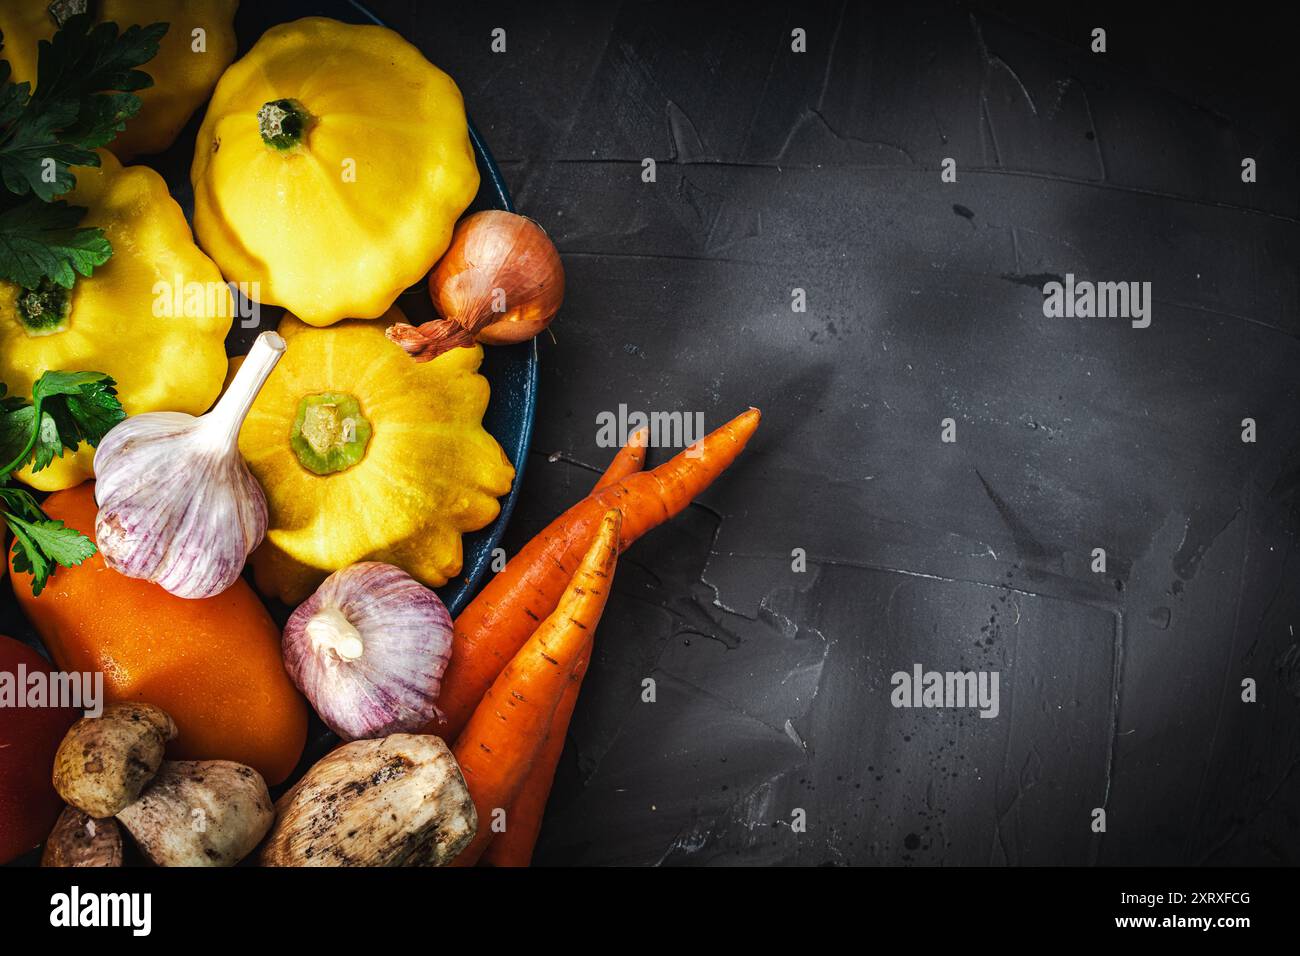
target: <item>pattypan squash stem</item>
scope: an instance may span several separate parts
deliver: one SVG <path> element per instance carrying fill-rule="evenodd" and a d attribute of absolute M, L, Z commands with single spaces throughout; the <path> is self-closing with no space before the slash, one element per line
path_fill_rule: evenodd
<path fill-rule="evenodd" d="M 260 135 L 266 144 L 278 150 L 287 150 L 301 143 L 306 132 L 312 123 L 314 117 L 295 99 L 281 99 L 267 102 L 259 109 L 257 116 Z"/>
<path fill-rule="evenodd" d="M 66 327 L 70 311 L 71 289 L 60 286 L 44 278 L 36 288 L 20 291 L 17 302 L 17 312 L 22 325 L 27 334 L 34 337 L 55 334 Z"/>
<path fill-rule="evenodd" d="M 47 6 L 46 10 L 52 20 L 57 27 L 61 28 L 71 17 L 92 12 L 89 0 L 53 0 Z"/>
<path fill-rule="evenodd" d="M 303 396 L 290 433 L 290 444 L 300 464 L 310 472 L 322 476 L 345 471 L 363 460 L 373 429 L 371 423 L 363 413 L 355 396 L 340 392 L 324 392 Z"/>
<path fill-rule="evenodd" d="M 287 349 L 285 341 L 277 332 L 267 331 L 259 335 L 225 393 L 211 412 L 202 418 L 200 428 L 212 445 L 218 448 L 232 448 L 236 445 L 241 426 L 260 390 Z"/>
<path fill-rule="evenodd" d="M 359 631 L 337 607 L 323 607 L 306 623 L 305 632 L 316 653 L 323 656 L 325 652 L 331 652 L 340 660 L 346 662 L 360 659 L 364 652 L 364 643 Z"/>

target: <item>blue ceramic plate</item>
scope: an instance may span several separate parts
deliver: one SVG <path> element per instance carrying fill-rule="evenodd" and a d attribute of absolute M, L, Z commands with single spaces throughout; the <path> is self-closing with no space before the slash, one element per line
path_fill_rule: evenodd
<path fill-rule="evenodd" d="M 491 398 L 482 423 L 503 448 L 517 472 L 511 490 L 501 501 L 501 513 L 490 526 L 465 536 L 462 574 L 437 591 L 454 617 L 473 598 L 490 566 L 493 549 L 498 546 L 517 499 L 533 427 L 537 388 L 538 357 L 536 343 L 531 341 L 517 346 L 486 348 L 481 372 L 491 384 Z M 384 24 L 360 3 L 342 0 L 244 0 L 235 19 L 241 57 L 270 26 L 307 16 L 325 16 L 345 22 Z M 172 195 L 190 217 L 193 205 L 189 173 L 196 134 L 203 115 L 201 109 L 168 152 L 146 161 L 165 177 Z M 482 181 L 471 210 L 494 208 L 513 211 L 512 199 L 492 156 L 471 121 L 470 134 Z M 338 742 L 336 737 L 312 714 L 304 754 L 294 774 L 273 792 L 278 795 Z M 276 327 L 284 311 L 280 308 L 262 308 L 258 328 L 234 328 L 226 341 L 229 355 L 245 354 L 260 330 Z M 413 325 L 436 318 L 424 281 L 404 292 L 398 303 Z M 271 611 L 282 626 L 292 609 L 268 600 Z M 426 55 L 437 64 L 437 50 L 426 50 Z"/>
<path fill-rule="evenodd" d="M 487 348 L 481 370 L 491 385 L 491 397 L 483 425 L 498 441 L 515 467 L 515 478 L 511 489 L 501 503 L 501 513 L 491 525 L 464 538 L 464 563 L 461 576 L 440 589 L 439 594 L 453 615 L 457 614 L 476 592 L 491 563 L 492 552 L 500 543 L 520 490 L 534 423 L 538 382 L 538 352 L 536 340 L 513 346 Z M 481 186 L 472 209 L 494 208 L 514 212 L 514 206 L 506 184 L 488 148 L 471 119 L 469 131 L 481 178 Z M 426 286 L 422 283 L 402 297 L 401 304 L 408 315 L 425 315 L 417 323 L 434 317 Z M 358 22 L 384 23 L 360 3 L 348 0 L 340 4 L 355 12 Z M 438 60 L 436 49 L 425 54 L 436 64 Z M 351 22 L 352 17 L 340 13 L 335 18 Z"/>
<path fill-rule="evenodd" d="M 518 497 L 534 422 L 538 375 L 537 345 L 532 341 L 518 345 L 486 348 L 481 372 L 491 384 L 491 396 L 483 425 L 498 441 L 516 470 L 513 487 L 501 501 L 501 513 L 490 526 L 464 537 L 463 572 L 437 592 L 454 617 L 476 592 L 491 563 L 492 551 L 498 546 Z M 361 4 L 350 0 L 267 0 L 252 2 L 245 1 L 237 13 L 238 56 L 243 56 L 267 28 L 273 25 L 307 16 L 324 16 L 346 22 L 384 24 Z M 193 207 L 189 171 L 195 137 L 202 114 L 201 109 L 170 150 L 148 163 L 162 172 L 174 197 L 190 217 Z M 488 209 L 514 210 L 510 194 L 489 150 L 471 120 L 470 135 L 482 182 L 471 210 Z M 233 329 L 227 343 L 230 355 L 245 354 L 260 329 L 275 327 L 283 313 L 279 308 L 263 309 L 258 328 Z M 421 282 L 403 294 L 398 303 L 413 325 L 435 318 L 425 284 Z M 436 64 L 438 50 L 425 50 L 426 55 Z"/>

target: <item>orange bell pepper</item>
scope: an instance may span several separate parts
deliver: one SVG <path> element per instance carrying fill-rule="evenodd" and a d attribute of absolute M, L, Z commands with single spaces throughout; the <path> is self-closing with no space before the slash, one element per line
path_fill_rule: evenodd
<path fill-rule="evenodd" d="M 129 578 L 107 568 L 98 553 L 78 567 L 58 568 L 39 598 L 31 594 L 29 574 L 10 571 L 15 595 L 59 668 L 71 672 L 103 671 L 105 703 L 128 700 L 152 703 L 170 713 L 180 732 L 167 750 L 171 759 L 228 759 L 254 767 L 272 786 L 285 780 L 295 767 L 305 745 L 307 721 L 306 703 L 289 680 L 282 663 L 279 630 L 251 588 L 242 579 L 218 597 L 194 600 L 175 597 L 151 582 Z M 48 515 L 93 537 L 96 508 L 92 481 L 52 495 L 42 505 Z"/>

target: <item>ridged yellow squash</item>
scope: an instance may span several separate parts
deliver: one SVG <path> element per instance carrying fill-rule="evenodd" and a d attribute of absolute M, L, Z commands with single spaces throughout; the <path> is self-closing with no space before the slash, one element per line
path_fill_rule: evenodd
<path fill-rule="evenodd" d="M 239 0 L 101 0 L 92 4 L 99 22 L 115 22 L 123 30 L 130 26 L 165 22 L 170 25 L 154 58 L 139 68 L 153 77 L 154 85 L 137 93 L 141 100 L 141 110 L 111 144 L 114 154 L 124 161 L 162 151 L 171 145 L 192 114 L 205 101 L 237 51 L 233 21 Z M 36 82 L 38 41 L 51 39 L 57 27 L 48 0 L 4 0 L 0 5 L 0 30 L 5 38 L 3 56 L 10 61 L 14 83 Z"/>
<path fill-rule="evenodd" d="M 323 18 L 308 18 L 271 28 L 219 81 L 199 132 L 191 174 L 195 196 L 195 230 L 200 243 L 231 281 L 252 284 L 251 295 L 262 303 L 283 306 L 309 325 L 324 326 L 348 318 L 381 317 L 404 289 L 419 281 L 448 247 L 455 222 L 475 196 L 479 180 L 460 92 L 451 79 L 396 33 L 383 27 L 350 25 Z"/>
<path fill-rule="evenodd" d="M 234 316 L 230 293 L 214 263 L 195 245 L 186 220 L 158 173 L 144 166 L 123 167 L 110 152 L 98 150 L 102 166 L 76 168 L 77 187 L 63 198 L 88 210 L 81 225 L 101 227 L 112 245 L 114 255 L 89 278 L 78 276 L 70 294 L 54 286 L 32 292 L 0 279 L 0 378 L 11 394 L 29 396 L 32 384 L 45 370 L 104 372 L 116 379 L 118 396 L 128 414 L 165 410 L 201 415 L 219 394 L 227 364 L 223 342 Z M 93 449 L 83 444 L 75 453 L 67 452 L 41 472 L 19 471 L 19 478 L 42 491 L 73 487 L 92 475 Z"/>
<path fill-rule="evenodd" d="M 497 498 L 509 490 L 515 471 L 497 442 L 480 424 L 489 398 L 489 384 L 477 371 L 482 359 L 481 347 L 455 349 L 428 363 L 418 364 L 384 335 L 384 326 L 404 317 L 394 308 L 383 323 L 351 321 L 316 329 L 288 315 L 278 327 L 288 349 L 255 402 L 240 432 L 240 450 L 267 495 L 269 518 L 267 538 L 252 557 L 258 589 L 291 605 L 302 601 L 329 573 L 359 561 L 374 560 L 397 565 L 428 586 L 440 586 L 461 570 L 461 534 L 484 527 L 500 513 Z"/>

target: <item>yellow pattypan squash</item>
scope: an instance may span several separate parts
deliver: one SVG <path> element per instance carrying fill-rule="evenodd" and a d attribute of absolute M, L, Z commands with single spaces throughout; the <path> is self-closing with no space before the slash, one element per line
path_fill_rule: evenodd
<path fill-rule="evenodd" d="M 100 0 L 91 4 L 99 22 L 114 22 L 123 30 L 131 26 L 164 22 L 170 24 L 155 57 L 139 68 L 151 76 L 155 85 L 137 92 L 142 107 L 110 145 L 114 154 L 124 161 L 162 151 L 170 146 L 195 110 L 205 102 L 223 71 L 233 61 L 237 46 L 233 21 L 239 0 Z M 49 0 L 4 0 L 0 5 L 0 26 L 4 39 L 3 57 L 11 63 L 13 81 L 36 83 L 38 41 L 52 38 L 57 28 Z M 86 5 L 70 2 L 63 4 L 70 9 Z"/>
<path fill-rule="evenodd" d="M 202 414 L 219 394 L 226 368 L 224 342 L 234 311 L 230 293 L 215 265 L 196 247 L 180 207 L 171 198 L 161 176 L 144 166 L 122 167 L 110 152 L 99 150 L 101 167 L 76 167 L 77 187 L 63 198 L 88 210 L 81 225 L 101 227 L 113 248 L 112 257 L 89 278 L 78 276 L 70 293 L 52 284 L 31 292 L 0 279 L 0 378 L 11 394 L 29 396 L 33 382 L 46 370 L 105 372 L 116 380 L 119 398 L 128 414 L 160 410 Z M 83 445 L 76 453 L 66 452 L 41 472 L 19 471 L 19 478 L 42 491 L 73 487 L 92 475 L 93 448 Z"/>
<path fill-rule="evenodd" d="M 323 18 L 308 18 L 271 28 L 219 81 L 199 132 L 191 174 L 195 196 L 195 233 L 229 280 L 250 284 L 251 295 L 262 303 L 283 306 L 309 325 L 324 326 L 348 318 L 381 317 L 404 289 L 419 281 L 448 247 L 455 221 L 476 195 L 479 180 L 460 92 L 452 80 L 399 35 L 383 27 L 350 25 Z"/>
<path fill-rule="evenodd" d="M 394 308 L 383 323 L 348 321 L 321 330 L 287 315 L 278 328 L 288 348 L 255 402 L 241 430 L 238 446 L 265 491 L 269 510 L 269 533 L 252 558 L 258 589 L 292 605 L 304 600 L 329 573 L 359 561 L 374 560 L 394 564 L 429 586 L 438 587 L 461 570 L 461 533 L 483 528 L 499 514 L 498 497 L 508 492 L 515 472 L 501 448 L 480 423 L 489 398 L 489 384 L 477 371 L 482 359 L 481 347 L 455 349 L 421 365 L 385 337 L 384 326 L 404 317 Z"/>

